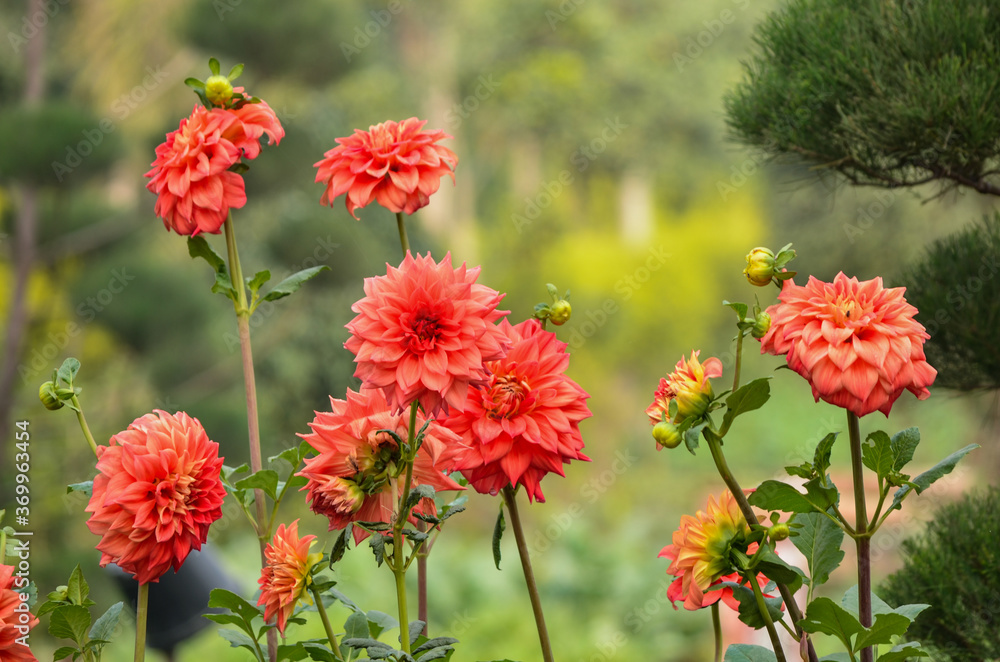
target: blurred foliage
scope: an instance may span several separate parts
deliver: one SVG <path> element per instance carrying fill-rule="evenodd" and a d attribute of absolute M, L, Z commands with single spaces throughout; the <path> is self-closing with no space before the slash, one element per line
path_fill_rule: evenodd
<path fill-rule="evenodd" d="M 902 278 L 907 286 L 907 299 L 921 311 L 916 317 L 927 329 L 931 337 L 925 346 L 928 361 L 938 370 L 937 385 L 962 391 L 1000 388 L 1000 308 L 997 304 L 1000 296 L 1000 213 L 983 218 L 981 223 L 934 243 L 921 261 L 909 267 Z"/>
<path fill-rule="evenodd" d="M 926 0 L 919 2 L 792 0 L 786 8 L 769 16 L 754 33 L 757 49 L 746 65 L 746 79 L 725 97 L 730 130 L 744 143 L 761 147 L 771 156 L 789 156 L 844 174 L 851 182 L 890 187 L 940 180 L 945 187 L 963 185 L 994 194 L 1000 193 L 996 178 L 1000 143 L 1000 92 L 992 75 L 1000 63 L 1000 12 L 994 3 L 984 0 Z"/>
<path fill-rule="evenodd" d="M 902 542 L 903 568 L 888 578 L 882 593 L 890 604 L 930 604 L 930 608 L 917 617 L 907 633 L 908 638 L 932 646 L 941 659 L 953 662 L 978 662 L 1000 657 L 1000 641 L 995 634 L 1000 584 L 996 572 L 1000 559 L 995 540 L 1000 524 L 1000 489 L 993 487 L 985 491 L 967 496 L 959 502 L 939 508 L 922 535 Z"/>

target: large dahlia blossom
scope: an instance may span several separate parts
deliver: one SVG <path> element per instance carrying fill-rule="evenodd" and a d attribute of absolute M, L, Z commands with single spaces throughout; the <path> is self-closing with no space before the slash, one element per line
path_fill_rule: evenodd
<path fill-rule="evenodd" d="M 669 413 L 670 401 L 677 400 L 677 415 L 675 423 L 679 423 L 686 417 L 703 415 L 714 394 L 709 379 L 721 376 L 723 371 L 721 360 L 714 357 L 709 358 L 702 364 L 699 360 L 700 350 L 692 351 L 690 360 L 682 356 L 675 366 L 675 370 L 665 378 L 661 378 L 652 403 L 645 411 L 652 425 L 670 420 Z"/>
<path fill-rule="evenodd" d="M 272 108 L 264 101 L 246 102 L 224 111 L 232 115 L 235 121 L 224 135 L 241 150 L 242 158 L 249 159 L 255 159 L 261 152 L 260 137 L 268 135 L 268 145 L 277 145 L 285 135 L 284 130 Z M 243 87 L 238 87 L 233 90 L 238 94 L 243 94 Z"/>
<path fill-rule="evenodd" d="M 0 662 L 38 662 L 26 643 L 30 632 L 39 622 L 28 609 L 27 594 L 15 590 L 15 583 L 21 588 L 21 581 L 27 586 L 27 581 L 14 576 L 14 567 L 0 564 Z"/>
<path fill-rule="evenodd" d="M 309 535 L 300 538 L 298 532 L 298 519 L 288 525 L 280 524 L 272 540 L 265 548 L 265 563 L 258 581 L 261 593 L 257 606 L 265 606 L 264 621 L 269 621 L 277 614 L 277 628 L 283 635 L 289 618 L 294 611 L 297 602 L 301 599 L 310 600 L 307 592 L 312 581 L 310 571 L 323 558 L 321 553 L 310 554 L 309 550 L 317 536 Z"/>
<path fill-rule="evenodd" d="M 305 468 L 297 474 L 309 480 L 303 488 L 313 511 L 328 518 L 331 530 L 342 529 L 354 521 L 393 523 L 393 514 L 403 489 L 403 476 L 393 476 L 400 459 L 400 447 L 387 429 L 405 441 L 408 437 L 408 414 L 392 413 L 382 391 L 366 389 L 358 393 L 348 390 L 345 400 L 331 398 L 331 412 L 318 412 L 310 425 L 313 433 L 301 435 L 319 454 L 305 460 Z M 411 487 L 427 483 L 437 492 L 465 489 L 447 476 L 462 445 L 461 439 L 451 431 L 431 420 L 414 461 Z M 415 512 L 432 516 L 436 514 L 434 500 L 423 498 L 413 507 Z M 352 529 L 356 543 L 363 540 L 370 534 L 359 526 Z M 418 411 L 416 422 L 418 432 L 426 420 Z M 417 519 L 411 516 L 410 521 L 416 525 Z"/>
<path fill-rule="evenodd" d="M 323 159 L 314 164 L 318 169 L 315 181 L 325 183 L 321 204 L 332 206 L 334 198 L 346 193 L 345 203 L 350 214 L 357 220 L 356 210 L 364 207 L 374 200 L 392 212 L 411 214 L 429 203 L 429 197 L 439 189 L 441 177 L 448 175 L 454 180 L 454 170 L 458 160 L 453 151 L 437 143 L 441 140 L 452 137 L 439 130 L 427 131 L 421 129 L 427 121 L 411 118 L 399 122 L 389 121 L 370 127 L 368 131 L 356 130 L 352 136 L 337 139 L 338 146 L 326 152 Z"/>
<path fill-rule="evenodd" d="M 728 581 L 739 583 L 740 579 L 729 559 L 730 545 L 737 545 L 750 533 L 750 529 L 733 495 L 726 489 L 716 502 L 714 495 L 709 497 L 706 511 L 697 511 L 695 516 L 683 515 L 679 529 L 673 533 L 672 543 L 661 550 L 659 556 L 672 559 L 667 573 L 678 578 L 668 587 L 667 595 L 671 602 L 682 601 L 686 609 L 695 610 L 712 605 L 720 600 L 736 611 L 739 605 L 730 587 L 709 591 L 712 586 Z M 755 542 L 746 547 L 747 555 L 751 555 L 758 549 Z M 760 587 L 765 587 L 769 580 L 759 574 L 757 580 Z"/>
<path fill-rule="evenodd" d="M 428 415 L 464 406 L 469 386 L 484 385 L 489 375 L 484 363 L 502 358 L 509 344 L 507 337 L 494 323 L 508 313 L 496 309 L 503 295 L 485 285 L 475 284 L 480 268 L 452 267 L 450 253 L 438 264 L 429 255 L 414 257 L 408 252 L 398 269 L 388 265 L 387 275 L 364 279 L 365 296 L 351 307 L 357 315 L 347 326 L 352 334 L 344 346 L 354 354 L 357 365 L 355 376 L 363 380 L 365 388 L 383 389 L 391 407 L 398 412 L 417 400 Z"/>
<path fill-rule="evenodd" d="M 98 447 L 97 475 L 94 481 L 92 495 L 86 510 L 91 516 L 87 524 L 91 532 L 102 537 L 96 548 L 102 552 L 101 567 L 113 562 L 134 576 L 140 584 L 157 581 L 169 568 L 179 569 L 192 549 L 199 549 L 206 540 L 210 524 L 221 517 L 225 489 L 220 478 L 222 464 L 217 443 L 210 441 L 200 422 L 183 412 L 172 414 L 157 410 L 133 421 L 126 430 L 113 436 L 108 445 Z"/>
<path fill-rule="evenodd" d="M 455 468 L 459 469 L 477 491 L 495 495 L 506 486 L 524 485 L 530 500 L 545 501 L 539 482 L 550 471 L 564 476 L 563 465 L 573 460 L 590 461 L 581 451 L 584 445 L 578 423 L 592 415 L 585 402 L 589 396 L 579 385 L 565 374 L 569 361 L 565 343 L 559 341 L 554 333 L 544 330 L 538 320 L 530 319 L 513 327 L 505 318 L 499 325 L 512 344 L 505 357 L 485 364 L 490 373 L 489 381 L 481 388 L 469 389 L 464 407 L 455 409 L 441 422 L 462 437 L 469 447 L 458 455 Z"/>
<path fill-rule="evenodd" d="M 810 383 L 814 397 L 846 409 L 860 417 L 877 410 L 888 416 L 894 401 L 907 389 L 919 399 L 926 399 L 937 372 L 926 361 L 923 344 L 929 336 L 922 325 L 913 318 L 919 312 L 903 298 L 905 288 L 883 288 L 881 277 L 862 282 L 839 273 L 831 285 L 811 276 L 806 286 L 795 285 L 791 280 L 785 281 L 778 303 L 766 309 L 772 320 L 770 329 L 761 342 L 761 352 L 787 356 L 787 365 Z"/>

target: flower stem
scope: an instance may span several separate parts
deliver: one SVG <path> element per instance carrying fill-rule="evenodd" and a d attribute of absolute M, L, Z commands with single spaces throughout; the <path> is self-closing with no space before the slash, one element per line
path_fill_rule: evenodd
<path fill-rule="evenodd" d="M 231 212 L 224 223 L 224 228 L 231 280 L 237 296 L 234 306 L 237 319 L 246 397 L 251 472 L 255 473 L 261 470 L 262 466 L 256 387 L 249 327 L 250 314 L 241 264 L 239 259 Z M 255 489 L 256 531 L 260 548 L 261 568 L 266 566 L 265 548 L 271 532 L 264 530 L 266 520 L 265 497 L 263 490 Z M 268 646 L 268 658 L 273 662 L 277 660 L 277 632 L 272 628 L 267 634 Z"/>
<path fill-rule="evenodd" d="M 149 583 L 139 583 L 136 607 L 136 636 L 135 643 L 134 662 L 143 662 L 145 654 L 145 645 L 148 607 L 148 599 Z"/>
<path fill-rule="evenodd" d="M 553 662 L 553 656 L 536 581 L 533 572 L 526 542 L 516 502 L 516 491 L 508 484 L 502 491 L 504 500 L 507 507 L 516 540 L 521 563 L 537 627 L 544 662 Z"/>
<path fill-rule="evenodd" d="M 744 332 L 742 329 L 738 328 L 736 352 L 736 358 L 734 372 L 733 391 L 736 391 L 739 387 L 740 383 L 741 363 Z"/>
<path fill-rule="evenodd" d="M 396 212 L 397 226 L 404 258 L 410 249 L 407 233 L 405 226 L 404 217 L 402 212 Z"/>
<path fill-rule="evenodd" d="M 784 652 L 778 635 L 764 599 L 756 577 L 751 577 L 749 582 L 750 586 L 753 591 L 758 608 L 764 622 L 776 657 L 778 662 L 785 662 Z"/>
<path fill-rule="evenodd" d="M 344 659 L 337 643 L 336 635 L 332 628 L 320 593 L 315 587 L 311 587 L 311 591 L 316 602 L 317 608 L 321 618 L 331 649 L 337 659 L 343 661 Z"/>
<path fill-rule="evenodd" d="M 852 412 L 847 411 L 854 489 L 856 523 L 855 528 L 856 534 L 855 538 L 857 551 L 858 581 L 859 619 L 864 628 L 872 626 L 870 537 L 868 533 L 868 523 L 865 496 L 859 417 Z M 861 650 L 861 662 L 871 662 L 875 659 L 873 649 L 869 647 Z"/>
<path fill-rule="evenodd" d="M 423 635 L 428 637 L 428 614 L 427 591 L 427 555 L 429 551 L 428 543 L 425 542 L 422 548 L 416 552 L 417 556 L 418 588 L 418 619 L 424 622 Z M 424 531 L 425 528 L 421 522 L 417 527 L 419 531 Z"/>
<path fill-rule="evenodd" d="M 406 467 L 405 478 L 398 507 L 398 513 L 392 529 L 393 537 L 393 562 L 390 566 L 395 578 L 400 629 L 400 640 L 403 652 L 410 653 L 409 628 L 406 593 L 405 577 L 408 566 L 404 558 L 402 531 L 409 517 L 409 509 L 406 505 L 409 499 L 412 477 L 414 457 L 405 457 Z M 415 428 L 418 402 L 414 401 L 410 407 L 410 417 L 408 431 L 408 445 L 411 450 L 414 446 L 416 433 Z"/>
<path fill-rule="evenodd" d="M 84 415 L 79 401 L 77 396 L 73 394 L 71 401 L 83 434 L 95 455 L 97 457 L 97 446 L 94 438 L 90 430 Z"/>
<path fill-rule="evenodd" d="M 719 609 L 719 602 L 711 604 L 711 609 L 713 625 L 714 639 L 714 662 L 722 662 L 723 646 L 723 642 L 721 624 Z"/>

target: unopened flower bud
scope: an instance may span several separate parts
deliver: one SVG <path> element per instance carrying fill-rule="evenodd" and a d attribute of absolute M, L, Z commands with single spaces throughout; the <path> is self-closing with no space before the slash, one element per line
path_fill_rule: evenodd
<path fill-rule="evenodd" d="M 775 272 L 775 257 L 772 251 L 763 247 L 759 247 L 754 249 L 746 256 L 747 266 L 743 273 L 751 284 L 760 287 L 766 286 L 771 282 Z"/>
<path fill-rule="evenodd" d="M 656 443 L 658 450 L 664 448 L 672 449 L 677 447 L 682 442 L 682 437 L 676 426 L 668 421 L 662 421 L 653 426 L 652 435 Z"/>
<path fill-rule="evenodd" d="M 234 92 L 232 84 L 226 76 L 218 75 L 212 75 L 205 81 L 205 94 L 210 103 L 217 106 L 224 106 L 231 98 Z"/>
<path fill-rule="evenodd" d="M 560 299 L 550 306 L 550 311 L 548 319 L 555 325 L 560 326 L 562 325 L 570 319 L 572 312 L 571 304 L 564 299 Z"/>
<path fill-rule="evenodd" d="M 771 318 L 769 314 L 761 310 L 755 317 L 754 324 L 751 330 L 751 335 L 756 339 L 761 339 L 766 335 L 770 328 L 771 324 Z"/>
<path fill-rule="evenodd" d="M 60 409 L 65 405 L 63 401 L 59 396 L 55 384 L 51 381 L 47 381 L 40 386 L 39 393 L 39 398 L 43 405 L 49 410 L 54 411 Z"/>
<path fill-rule="evenodd" d="M 784 540 L 790 537 L 790 529 L 787 523 L 778 523 L 768 528 L 768 535 L 771 540 L 778 541 Z"/>

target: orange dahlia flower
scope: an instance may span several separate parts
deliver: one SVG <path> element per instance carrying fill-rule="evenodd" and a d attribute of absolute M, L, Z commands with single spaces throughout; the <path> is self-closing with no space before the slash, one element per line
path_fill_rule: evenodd
<path fill-rule="evenodd" d="M 709 358 L 702 364 L 699 360 L 700 349 L 692 352 L 690 360 L 682 356 L 675 366 L 675 370 L 665 378 L 661 378 L 652 403 L 645 411 L 653 425 L 665 420 L 669 420 L 669 405 L 672 400 L 677 400 L 677 415 L 675 423 L 680 423 L 686 417 L 703 415 L 714 394 L 709 379 L 721 376 L 723 369 L 721 361 L 714 357 Z"/>
<path fill-rule="evenodd" d="M 734 610 L 738 610 L 738 605 L 731 588 L 709 591 L 710 587 L 724 581 L 740 582 L 729 558 L 730 545 L 737 544 L 750 533 L 750 529 L 733 495 L 727 490 L 722 493 L 717 502 L 714 496 L 710 496 L 707 505 L 707 512 L 699 510 L 694 516 L 682 515 L 679 529 L 673 533 L 673 543 L 663 548 L 658 556 L 673 560 L 666 573 L 678 577 L 668 589 L 668 597 L 672 602 L 683 600 L 685 609 L 695 610 L 714 604 L 721 599 Z M 756 551 L 757 545 L 753 543 L 745 550 L 750 556 Z M 761 588 L 767 584 L 767 579 L 759 575 L 757 579 Z"/>
<path fill-rule="evenodd" d="M 313 433 L 300 435 L 318 452 L 317 456 L 305 460 L 305 468 L 297 474 L 309 480 L 302 490 L 307 492 L 312 511 L 329 519 L 330 530 L 341 529 L 355 521 L 392 523 L 398 499 L 403 490 L 403 478 L 393 475 L 401 456 L 398 444 L 387 431 L 393 431 L 400 439 L 407 440 L 408 414 L 392 412 L 382 391 L 365 389 L 358 393 L 348 390 L 346 400 L 331 399 L 331 412 L 319 412 L 309 425 Z M 432 420 L 425 431 L 424 440 L 414 459 L 411 487 L 428 483 L 436 492 L 465 489 L 447 476 L 462 445 L 461 438 Z M 424 498 L 414 507 L 414 511 L 433 516 L 436 512 L 434 500 Z M 368 537 L 369 533 L 356 526 L 353 531 L 356 544 Z M 426 420 L 418 411 L 416 429 L 421 430 Z M 410 521 L 415 524 L 419 521 L 411 516 Z"/>
<path fill-rule="evenodd" d="M 766 309 L 773 320 L 769 331 L 761 340 L 761 352 L 787 356 L 788 366 L 809 381 L 816 401 L 823 400 L 862 416 L 877 410 L 888 416 L 894 401 L 907 389 L 919 399 L 926 399 L 937 372 L 926 361 L 923 344 L 929 337 L 922 325 L 913 318 L 919 312 L 903 298 L 905 288 L 883 288 L 881 277 L 862 282 L 839 273 L 832 284 L 810 277 L 807 286 L 797 286 L 791 280 L 785 281 L 778 303 Z"/>
<path fill-rule="evenodd" d="M 0 564 L 0 662 L 37 662 L 36 657 L 25 642 L 29 633 L 39 622 L 27 608 L 27 593 L 23 594 L 15 590 L 15 581 L 20 585 L 21 578 L 14 578 L 14 567 Z"/>
<path fill-rule="evenodd" d="M 400 122 L 389 121 L 370 127 L 368 131 L 356 130 L 352 136 L 337 139 L 338 146 L 326 152 L 323 159 L 314 164 L 318 169 L 315 181 L 325 183 L 321 204 L 332 206 L 334 199 L 344 193 L 347 210 L 357 220 L 355 211 L 366 206 L 373 200 L 393 212 L 411 214 L 429 203 L 429 197 L 439 189 L 441 177 L 448 175 L 454 180 L 454 170 L 458 160 L 454 152 L 446 147 L 437 144 L 440 140 L 452 137 L 439 130 L 427 131 L 421 129 L 427 122 L 414 117 Z"/>
<path fill-rule="evenodd" d="M 277 628 L 283 635 L 289 618 L 292 614 L 298 601 L 303 598 L 309 603 L 310 599 L 307 592 L 312 581 L 310 571 L 323 558 L 321 553 L 309 554 L 309 550 L 317 536 L 310 535 L 300 538 L 298 534 L 298 519 L 288 525 L 280 524 L 271 542 L 265 548 L 266 563 L 261 572 L 259 582 L 261 594 L 257 604 L 265 606 L 264 620 L 269 621 L 277 614 Z"/>
<path fill-rule="evenodd" d="M 524 485 L 530 500 L 545 501 L 539 482 L 550 471 L 564 476 L 563 465 L 573 460 L 590 461 L 581 451 L 584 445 L 578 423 L 592 415 L 585 402 L 589 396 L 579 385 L 565 374 L 569 361 L 565 343 L 559 341 L 554 333 L 544 330 L 538 320 L 532 318 L 513 327 L 505 318 L 500 323 L 500 328 L 512 344 L 506 356 L 486 364 L 491 376 L 483 387 L 469 389 L 464 407 L 453 409 L 441 423 L 462 436 L 468 447 L 458 454 L 455 466 L 478 492 L 495 495 L 506 485 Z"/>
<path fill-rule="evenodd" d="M 268 135 L 268 145 L 277 145 L 285 135 L 285 131 L 272 108 L 264 101 L 242 103 L 235 108 L 224 110 L 233 116 L 236 121 L 232 124 L 224 134 L 241 152 L 244 159 L 255 159 L 261 152 L 260 138 L 264 135 Z M 234 92 L 238 94 L 243 94 L 243 87 L 235 87 Z"/>
<path fill-rule="evenodd" d="M 469 386 L 483 385 L 489 376 L 484 363 L 502 358 L 509 344 L 507 337 L 494 323 L 508 312 L 496 310 L 503 295 L 485 285 L 475 284 L 480 268 L 452 267 L 450 253 L 438 264 L 429 255 L 414 257 L 408 253 L 399 268 L 389 267 L 386 276 L 365 279 L 364 288 L 366 296 L 351 307 L 358 315 L 346 325 L 352 334 L 344 346 L 354 354 L 357 365 L 355 376 L 363 380 L 365 388 L 383 389 L 391 408 L 399 411 L 417 400 L 429 416 L 452 407 L 461 409 L 465 403 Z"/>
<path fill-rule="evenodd" d="M 133 575 L 140 584 L 157 581 L 169 568 L 179 569 L 192 549 L 199 549 L 206 540 L 210 524 L 221 517 L 225 489 L 220 478 L 223 459 L 219 457 L 217 443 L 210 441 L 200 422 L 183 412 L 173 414 L 157 410 L 133 421 L 126 430 L 111 437 L 108 445 L 98 447 L 97 475 L 86 511 L 91 513 L 87 528 L 102 538 L 96 548 L 102 552 L 101 567 L 113 562 Z"/>

